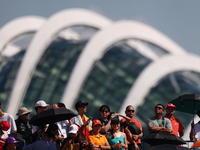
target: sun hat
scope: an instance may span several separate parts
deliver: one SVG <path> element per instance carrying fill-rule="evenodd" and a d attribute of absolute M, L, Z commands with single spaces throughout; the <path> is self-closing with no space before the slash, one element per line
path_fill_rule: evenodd
<path fill-rule="evenodd" d="M 26 107 L 21 107 L 18 111 L 18 113 L 16 115 L 20 116 L 26 114 L 30 113 L 31 111 L 32 110 L 28 110 Z"/>
<path fill-rule="evenodd" d="M 78 126 L 74 124 L 72 124 L 69 128 L 69 133 L 74 133 L 74 134 L 78 132 Z"/>
<path fill-rule="evenodd" d="M 51 105 L 47 104 L 46 103 L 46 102 L 42 100 L 40 100 L 36 102 L 35 107 L 49 107 Z"/>
<path fill-rule="evenodd" d="M 6 140 L 5 144 L 6 142 L 6 144 L 11 143 L 18 143 L 20 141 L 18 141 L 13 137 L 8 137 Z"/>

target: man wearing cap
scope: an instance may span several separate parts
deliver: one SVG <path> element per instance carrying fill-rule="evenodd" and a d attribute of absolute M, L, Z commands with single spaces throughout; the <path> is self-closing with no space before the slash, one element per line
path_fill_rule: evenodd
<path fill-rule="evenodd" d="M 10 125 L 8 121 L 1 121 L 0 124 L 0 137 L 1 135 L 0 142 L 0 150 L 2 150 L 5 144 L 6 139 L 8 136 L 8 130 L 10 129 Z"/>
<path fill-rule="evenodd" d="M 36 114 L 38 114 L 43 111 L 47 110 L 47 107 L 51 106 L 49 104 L 45 104 L 47 103 L 43 100 L 40 100 L 36 102 L 35 106 Z M 37 126 L 33 126 L 33 129 L 34 133 L 39 130 L 39 127 Z"/>
<path fill-rule="evenodd" d="M 92 123 L 93 132 L 91 136 L 90 134 L 88 138 L 88 143 L 87 141 L 86 146 L 91 146 L 89 147 L 93 150 L 98 149 L 105 149 L 103 150 L 111 149 L 111 148 L 108 142 L 106 137 L 105 136 L 100 134 L 101 129 L 102 125 L 100 120 L 96 119 L 97 120 L 93 120 Z"/>
<path fill-rule="evenodd" d="M 12 115 L 9 114 L 2 111 L 2 106 L 0 101 L 0 121 L 8 121 L 10 125 L 10 127 L 8 131 L 9 134 L 11 131 L 17 132 L 17 128 L 15 122 L 15 121 Z"/>
<path fill-rule="evenodd" d="M 15 150 L 16 148 L 16 143 L 20 142 L 18 141 L 13 137 L 9 137 L 6 139 L 5 146 L 6 150 Z"/>
<path fill-rule="evenodd" d="M 157 104 L 154 109 L 155 116 L 148 119 L 147 122 L 147 128 L 150 132 L 151 133 L 161 132 L 162 133 L 171 133 L 172 131 L 172 126 L 170 120 L 167 118 L 165 118 L 161 115 L 164 113 L 165 107 L 161 104 Z"/>
<path fill-rule="evenodd" d="M 176 106 L 171 103 L 167 104 L 166 108 L 166 112 L 167 112 L 165 116 L 164 117 L 169 119 L 171 122 L 172 127 L 172 131 L 171 134 L 175 134 L 174 135 L 182 137 L 183 136 L 183 132 L 184 128 L 180 121 L 178 120 L 180 119 L 175 118 L 174 115 L 176 108 Z"/>
<path fill-rule="evenodd" d="M 84 123 L 89 119 L 85 114 L 87 110 L 87 105 L 89 104 L 88 102 L 84 103 L 83 101 L 78 101 L 75 106 L 77 111 L 78 111 L 78 115 L 76 116 L 71 119 L 72 124 L 76 124 L 79 128 L 80 130 L 81 126 L 85 125 Z M 85 141 L 88 137 L 91 134 L 89 133 L 92 129 L 91 124 L 92 124 L 91 120 L 90 123 L 86 125 L 87 126 L 83 128 L 82 134 L 83 136 L 82 135 L 82 140 Z"/>
<path fill-rule="evenodd" d="M 17 133 L 21 133 L 19 134 L 23 135 L 23 137 L 27 143 L 30 143 L 29 137 L 32 133 L 33 135 L 33 130 L 31 125 L 29 123 L 29 115 L 31 111 L 32 110 L 29 110 L 25 107 L 21 107 L 18 111 L 18 112 L 19 113 L 15 114 L 19 116 L 17 120 L 15 120 L 17 127 Z"/>

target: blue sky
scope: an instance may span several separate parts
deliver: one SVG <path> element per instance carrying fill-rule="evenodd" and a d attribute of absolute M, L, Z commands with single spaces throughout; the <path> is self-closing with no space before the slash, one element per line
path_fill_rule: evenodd
<path fill-rule="evenodd" d="M 155 28 L 166 35 L 173 40 L 182 47 L 189 52 L 194 53 L 200 55 L 200 1 L 198 0 L 188 1 L 190 0 L 126 0 L 128 1 L 122 0 L 67 0 L 0 0 L 0 28 L 5 24 L 10 21 L 18 17 L 26 16 L 31 15 L 42 16 L 47 18 L 59 11 L 70 8 L 82 8 L 91 10 L 101 14 L 105 16 L 114 21 L 123 20 L 134 20 L 142 22 L 151 26 Z"/>

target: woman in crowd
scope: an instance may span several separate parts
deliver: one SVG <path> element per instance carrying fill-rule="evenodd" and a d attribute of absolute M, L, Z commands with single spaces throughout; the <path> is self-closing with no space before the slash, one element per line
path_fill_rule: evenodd
<path fill-rule="evenodd" d="M 48 127 L 47 131 L 45 132 L 43 137 L 42 140 L 45 141 L 52 142 L 56 144 L 56 142 L 58 139 L 58 126 L 55 124 L 50 124 Z"/>
<path fill-rule="evenodd" d="M 110 145 L 113 150 L 123 150 L 128 148 L 126 137 L 125 133 L 121 132 L 120 129 L 120 121 L 117 115 L 116 117 L 112 118 L 111 121 L 111 132 L 106 135 L 106 139 L 107 138 Z"/>

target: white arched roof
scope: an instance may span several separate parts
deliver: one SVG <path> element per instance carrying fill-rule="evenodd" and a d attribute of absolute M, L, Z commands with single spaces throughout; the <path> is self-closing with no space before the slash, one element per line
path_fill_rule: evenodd
<path fill-rule="evenodd" d="M 100 29 L 111 24 L 111 20 L 108 19 L 100 15 L 90 11 L 81 9 L 70 9 L 68 10 L 60 11 L 48 19 L 43 27 L 37 32 L 28 48 L 21 65 L 11 95 L 7 112 L 13 115 L 16 113 L 18 108 L 25 93 L 26 89 L 29 84 L 33 72 L 38 62 L 56 34 L 62 30 L 68 27 L 76 25 L 82 25 L 89 26 Z"/>
<path fill-rule="evenodd" d="M 164 49 L 170 53 L 173 54 L 184 54 L 185 52 L 183 49 L 167 37 L 158 31 L 147 25 L 138 22 L 132 21 L 120 21 L 100 31 L 96 34 L 93 37 L 87 44 L 84 49 L 84 50 L 79 58 L 71 75 L 68 83 L 65 90 L 62 100 L 62 102 L 67 103 L 69 108 L 72 107 L 73 102 L 78 94 L 81 87 L 82 87 L 83 83 L 90 71 L 95 61 L 101 58 L 108 47 L 117 42 L 122 40 L 127 39 L 133 38 L 147 41 L 156 45 Z"/>
<path fill-rule="evenodd" d="M 0 52 L 4 49 L 9 42 L 10 42 L 16 37 L 24 33 L 31 32 L 35 32 L 43 25 L 46 20 L 45 18 L 37 16 L 27 16 L 25 17 L 21 17 L 13 20 L 4 25 L 0 30 Z"/>
<path fill-rule="evenodd" d="M 124 113 L 126 106 L 131 105 L 133 105 L 136 110 L 138 106 L 143 104 L 146 96 L 150 91 L 152 87 L 155 87 L 162 78 L 171 73 L 179 71 L 192 71 L 199 72 L 200 74 L 200 66 L 196 64 L 200 64 L 200 59 L 198 56 L 187 53 L 188 54 L 182 55 L 169 55 L 155 61 L 148 65 L 140 74 L 131 88 L 120 109 L 119 113 Z M 183 138 L 187 140 L 189 137 L 189 133 L 191 128 L 190 123 L 187 128 L 184 131 L 184 136 Z M 198 118 L 199 117 L 195 117 L 195 122 L 197 122 Z"/>

